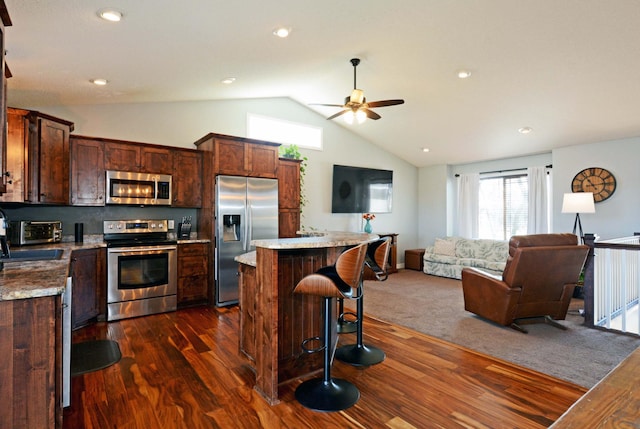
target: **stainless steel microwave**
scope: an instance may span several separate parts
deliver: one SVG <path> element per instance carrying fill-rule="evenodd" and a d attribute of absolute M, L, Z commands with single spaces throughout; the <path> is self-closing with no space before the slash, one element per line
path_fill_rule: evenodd
<path fill-rule="evenodd" d="M 106 172 L 106 203 L 111 204 L 134 205 L 171 205 L 172 195 L 172 175 L 145 173 L 114 171 L 110 170 Z"/>

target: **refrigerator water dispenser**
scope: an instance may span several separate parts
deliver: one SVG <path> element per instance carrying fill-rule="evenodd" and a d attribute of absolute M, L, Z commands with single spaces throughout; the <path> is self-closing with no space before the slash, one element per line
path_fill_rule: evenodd
<path fill-rule="evenodd" d="M 225 214 L 223 217 L 223 242 L 236 241 L 240 241 L 240 222 L 241 216 L 237 215 Z"/>

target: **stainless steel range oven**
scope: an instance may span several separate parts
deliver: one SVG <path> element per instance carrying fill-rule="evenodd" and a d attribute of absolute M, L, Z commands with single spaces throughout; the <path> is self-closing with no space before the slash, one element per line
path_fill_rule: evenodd
<path fill-rule="evenodd" d="M 167 239 L 167 220 L 121 220 L 119 221 L 104 221 L 104 239 L 107 243 L 107 321 L 171 311 L 177 308 L 177 241 Z"/>

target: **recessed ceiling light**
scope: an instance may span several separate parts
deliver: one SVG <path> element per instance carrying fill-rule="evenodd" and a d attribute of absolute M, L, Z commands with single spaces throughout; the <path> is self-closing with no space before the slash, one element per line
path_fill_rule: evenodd
<path fill-rule="evenodd" d="M 428 148 L 422 148 L 422 152 L 426 153 L 430 151 L 430 149 Z"/>
<path fill-rule="evenodd" d="M 94 83 L 96 85 L 103 86 L 107 84 L 109 82 L 105 79 L 99 78 L 97 79 L 92 79 L 90 82 Z"/>
<path fill-rule="evenodd" d="M 281 27 L 274 29 L 273 32 L 274 35 L 280 38 L 285 38 L 289 36 L 291 31 L 291 29 L 286 27 Z"/>
<path fill-rule="evenodd" d="M 221 83 L 226 84 L 230 84 L 234 82 L 235 82 L 236 78 L 232 77 L 228 77 L 221 80 Z"/>
<path fill-rule="evenodd" d="M 123 16 L 122 12 L 112 9 L 108 8 L 110 9 L 102 9 L 98 11 L 98 16 L 103 19 L 112 22 L 120 22 Z"/>
<path fill-rule="evenodd" d="M 522 134 L 527 134 L 532 132 L 533 131 L 532 128 L 528 127 L 523 127 L 518 129 L 518 132 Z"/>
<path fill-rule="evenodd" d="M 458 70 L 457 76 L 461 79 L 465 79 L 470 77 L 472 73 L 468 70 L 460 70 L 459 72 Z"/>

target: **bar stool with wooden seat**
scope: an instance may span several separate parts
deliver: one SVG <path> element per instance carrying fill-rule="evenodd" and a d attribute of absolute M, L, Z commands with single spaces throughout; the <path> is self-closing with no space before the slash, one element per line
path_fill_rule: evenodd
<path fill-rule="evenodd" d="M 364 293 L 363 282 L 361 281 L 358 287 L 357 301 L 356 326 L 356 343 L 339 347 L 336 351 L 336 358 L 341 361 L 356 366 L 369 366 L 382 362 L 385 358 L 385 352 L 376 347 L 363 344 L 363 329 L 364 307 L 363 301 Z M 384 281 L 388 278 L 387 267 L 387 262 L 390 249 L 391 238 L 387 237 L 369 244 L 365 264 L 374 272 L 375 276 L 378 281 Z"/>
<path fill-rule="evenodd" d="M 295 287 L 293 293 L 319 296 L 323 298 L 323 321 L 322 346 L 316 349 L 307 349 L 308 342 L 321 339 L 316 337 L 307 339 L 303 342 L 302 347 L 305 352 L 310 353 L 324 351 L 323 368 L 323 377 L 308 380 L 299 385 L 295 392 L 296 399 L 305 407 L 319 411 L 338 411 L 348 408 L 356 403 L 360 397 L 360 393 L 357 387 L 348 381 L 331 377 L 331 364 L 333 353 L 332 331 L 334 327 L 332 317 L 332 299 L 338 297 L 347 298 L 351 297 L 361 281 L 367 247 L 365 243 L 344 251 L 338 258 L 335 265 L 322 268 L 315 273 L 305 276 Z"/>

